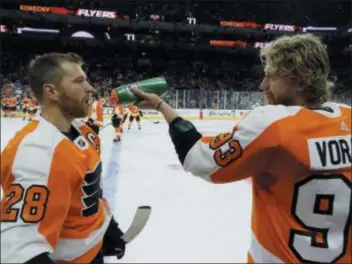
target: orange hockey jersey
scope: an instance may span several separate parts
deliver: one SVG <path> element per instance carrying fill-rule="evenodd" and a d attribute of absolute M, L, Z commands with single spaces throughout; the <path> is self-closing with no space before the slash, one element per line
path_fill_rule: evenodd
<path fill-rule="evenodd" d="M 29 105 L 30 110 L 35 110 L 39 108 L 39 106 L 37 98 L 35 96 L 31 96 L 30 101 L 30 107 Z"/>
<path fill-rule="evenodd" d="M 77 134 L 74 138 L 65 135 L 39 115 L 35 120 L 29 123 L 16 134 L 3 151 L 1 155 L 1 185 L 4 192 L 4 196 L 1 202 L 1 263 L 22 263 L 44 252 L 48 252 L 50 259 L 72 263 L 89 263 L 97 254 L 101 248 L 102 240 L 111 218 L 110 208 L 105 200 L 101 198 L 100 180 L 102 168 L 99 152 L 100 139 L 88 126 L 76 119 L 72 124 L 72 129 Z"/>
<path fill-rule="evenodd" d="M 248 262 L 253 263 L 352 263 L 351 197 L 352 185 L 351 180 L 352 152 L 351 121 L 352 113 L 350 107 L 330 102 L 326 102 L 321 109 L 311 110 L 296 106 L 270 105 L 253 109 L 246 118 L 238 123 L 231 132 L 221 134 L 215 137 L 202 137 L 193 145 L 186 155 L 183 164 L 184 170 L 213 183 L 226 183 L 251 178 L 253 192 L 252 215 L 252 240 L 248 255 Z"/>
<path fill-rule="evenodd" d="M 31 102 L 32 102 L 30 98 L 26 97 L 22 99 L 22 109 L 24 109 L 29 110 Z"/>
<path fill-rule="evenodd" d="M 140 115 L 139 110 L 139 108 L 137 106 L 133 105 L 131 105 L 131 104 L 127 106 L 128 110 L 130 111 L 130 115 L 132 116 L 136 116 Z"/>
<path fill-rule="evenodd" d="M 113 105 L 114 113 L 114 114 L 119 115 L 117 116 L 123 117 L 124 113 L 124 109 L 122 104 L 118 103 L 116 103 Z"/>
<path fill-rule="evenodd" d="M 4 106 L 7 107 L 8 105 L 8 97 L 2 97 L 1 100 L 1 104 L 4 108 Z"/>
<path fill-rule="evenodd" d="M 100 127 L 103 126 L 103 108 L 101 100 L 95 100 L 91 106 L 90 106 L 88 115 L 87 119 L 91 119 L 90 118 L 94 120 L 94 124 Z"/>
<path fill-rule="evenodd" d="M 3 106 L 12 107 L 16 107 L 17 105 L 17 97 L 15 96 L 12 96 L 8 97 L 4 97 L 2 100 L 2 104 Z"/>

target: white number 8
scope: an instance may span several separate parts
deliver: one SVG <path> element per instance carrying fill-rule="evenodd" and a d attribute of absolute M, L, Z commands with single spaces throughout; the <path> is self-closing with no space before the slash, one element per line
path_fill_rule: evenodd
<path fill-rule="evenodd" d="M 319 263 L 333 263 L 345 255 L 347 247 L 348 230 L 351 224 L 351 183 L 342 175 L 338 174 L 336 175 L 314 175 L 296 184 L 293 200 L 292 214 L 296 220 L 305 230 L 299 230 L 291 229 L 290 236 L 289 245 L 291 249 L 300 262 Z M 318 235 L 321 235 L 321 241 L 318 241 Z"/>

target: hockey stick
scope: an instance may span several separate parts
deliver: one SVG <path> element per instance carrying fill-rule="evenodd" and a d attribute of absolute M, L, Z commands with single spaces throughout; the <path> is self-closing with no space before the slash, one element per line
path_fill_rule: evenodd
<path fill-rule="evenodd" d="M 144 116 L 142 117 L 144 118 L 150 122 L 154 124 L 158 124 L 161 122 L 159 121 L 155 121 L 151 120 L 148 118 Z"/>
<path fill-rule="evenodd" d="M 131 224 L 129 228 L 127 230 L 122 237 L 123 239 L 126 243 L 130 243 L 134 238 L 138 236 L 138 234 L 142 231 L 146 224 L 150 216 L 151 212 L 151 207 L 149 206 L 139 206 L 137 209 Z"/>
<path fill-rule="evenodd" d="M 109 123 L 104 126 L 101 128 L 100 127 L 100 131 L 101 131 L 107 127 L 108 126 L 112 124 L 110 121 Z"/>

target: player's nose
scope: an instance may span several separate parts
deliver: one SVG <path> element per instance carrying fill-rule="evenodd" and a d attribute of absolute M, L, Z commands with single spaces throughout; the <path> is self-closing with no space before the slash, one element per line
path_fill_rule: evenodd
<path fill-rule="evenodd" d="M 89 93 L 93 93 L 94 89 L 90 84 L 90 83 L 87 82 L 86 88 L 86 92 Z"/>
<path fill-rule="evenodd" d="M 266 79 L 266 77 L 264 77 L 259 86 L 259 90 L 263 92 L 264 91 L 268 89 L 268 83 Z"/>

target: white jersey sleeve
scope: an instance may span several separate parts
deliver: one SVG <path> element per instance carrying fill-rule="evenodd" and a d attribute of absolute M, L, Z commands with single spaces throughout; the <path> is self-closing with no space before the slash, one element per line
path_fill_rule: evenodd
<path fill-rule="evenodd" d="M 184 170 L 211 182 L 218 183 L 224 183 L 243 179 L 249 177 L 263 169 L 263 167 L 267 165 L 269 157 L 270 151 L 274 151 L 280 144 L 280 132 L 278 127 L 275 122 L 298 112 L 301 107 L 267 106 L 254 109 L 250 112 L 245 119 L 239 122 L 231 132 L 222 133 L 214 137 L 203 137 L 199 136 L 192 146 L 190 146 L 182 161 Z M 182 144 L 182 137 L 178 136 L 178 140 L 173 139 L 174 143 Z"/>

